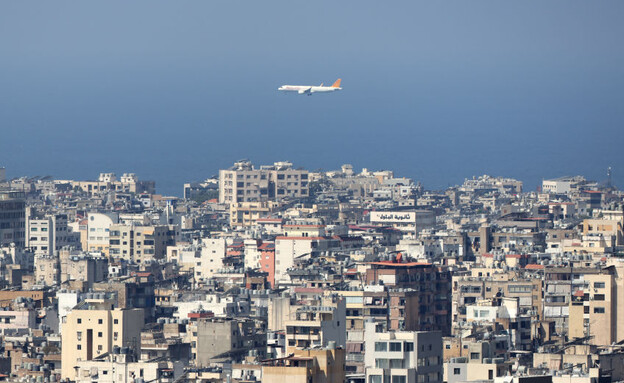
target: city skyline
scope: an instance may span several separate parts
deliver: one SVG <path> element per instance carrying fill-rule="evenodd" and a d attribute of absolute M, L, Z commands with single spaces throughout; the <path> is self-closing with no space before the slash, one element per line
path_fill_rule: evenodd
<path fill-rule="evenodd" d="M 219 170 L 214 174 L 199 179 L 185 180 L 178 184 L 169 179 L 167 183 L 167 177 L 162 177 L 160 181 L 165 180 L 165 187 L 160 186 L 158 180 L 147 177 L 130 169 L 122 169 L 119 171 L 101 170 L 91 173 L 84 177 L 58 177 L 52 174 L 30 175 L 19 175 L 11 174 L 10 169 L 4 168 L 5 172 L 6 180 L 16 179 L 24 177 L 29 178 L 37 177 L 42 178 L 46 177 L 59 180 L 80 179 L 87 181 L 93 181 L 97 180 L 98 176 L 103 173 L 111 173 L 119 175 L 127 173 L 136 174 L 142 180 L 148 179 L 155 182 L 155 189 L 157 193 L 169 196 L 179 197 L 183 195 L 183 186 L 187 183 L 196 183 L 211 179 L 219 179 Z M 387 169 L 378 169 L 365 166 L 361 168 L 353 167 L 354 173 L 359 173 L 365 169 L 370 172 L 389 171 L 393 172 L 397 177 L 405 177 L 421 184 L 425 190 L 443 190 L 447 188 L 456 187 L 466 180 L 474 179 L 484 176 L 496 178 L 498 177 L 516 179 L 524 183 L 524 192 L 538 191 L 541 185 L 544 180 L 570 177 L 579 176 L 586 177 L 588 181 L 595 182 L 599 184 L 606 185 L 610 180 L 613 187 L 620 188 L 613 180 L 608 178 L 608 169 L 613 169 L 610 167 L 605 170 L 603 179 L 593 179 L 583 174 L 563 174 L 553 177 L 542 177 L 536 182 L 527 182 L 523 179 L 506 174 L 474 174 L 463 178 L 459 181 L 455 183 L 450 183 L 436 187 L 431 187 L 421 180 L 398 172 L 391 168 Z M 295 163 L 293 167 L 304 169 L 313 172 L 318 172 L 339 171 L 341 166 L 346 164 L 341 164 L 330 169 L 316 168 L 308 168 Z M 0 169 L 3 167 L 0 163 Z"/>

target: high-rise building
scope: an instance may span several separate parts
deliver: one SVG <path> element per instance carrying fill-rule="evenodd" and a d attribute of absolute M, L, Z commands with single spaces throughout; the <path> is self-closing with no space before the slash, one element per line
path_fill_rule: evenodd
<path fill-rule="evenodd" d="M 7 245 L 13 243 L 20 248 L 25 247 L 25 206 L 24 193 L 20 191 L 8 190 L 0 190 L 0 246 Z"/>

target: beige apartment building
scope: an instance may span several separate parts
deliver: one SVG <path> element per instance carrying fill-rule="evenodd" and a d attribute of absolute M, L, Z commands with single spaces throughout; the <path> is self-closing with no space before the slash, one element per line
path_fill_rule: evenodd
<path fill-rule="evenodd" d="M 585 289 L 577 291 L 570 301 L 569 322 L 569 339 L 591 336 L 590 343 L 595 345 L 606 346 L 624 340 L 624 320 L 623 311 L 621 307 L 624 302 L 624 283 L 623 279 L 624 269 L 624 263 L 620 262 L 603 269 L 600 274 L 586 274 L 584 278 L 586 285 Z"/>
<path fill-rule="evenodd" d="M 269 166 L 261 166 L 259 170 L 254 168 L 250 161 L 244 160 L 235 163 L 233 167 L 227 170 L 219 170 L 219 203 L 234 204 L 240 202 L 273 201 L 277 201 L 287 198 L 304 198 L 309 196 L 308 171 L 300 169 L 293 169 L 291 162 L 277 162 Z"/>
<path fill-rule="evenodd" d="M 59 180 L 54 183 L 68 183 L 75 189 L 79 189 L 91 196 L 112 192 L 133 193 L 137 194 L 142 193 L 155 194 L 155 181 L 140 181 L 134 173 L 124 173 L 118 180 L 114 173 L 101 173 L 99 176 L 97 181 L 63 181 Z"/>
<path fill-rule="evenodd" d="M 47 286 L 57 286 L 60 282 L 60 263 L 58 257 L 45 254 L 40 254 L 35 256 L 34 264 L 35 266 L 35 284 Z"/>
<path fill-rule="evenodd" d="M 254 226 L 256 225 L 259 219 L 267 217 L 275 208 L 278 204 L 271 201 L 265 201 L 261 202 L 242 202 L 232 203 L 230 206 L 230 227 L 235 228 L 242 228 Z"/>
<path fill-rule="evenodd" d="M 176 226 L 168 225 L 162 225 L 140 226 L 115 224 L 110 227 L 109 252 L 110 258 L 123 259 L 138 263 L 143 263 L 147 260 L 165 258 L 167 250 L 167 246 L 171 246 L 175 245 L 175 241 L 178 234 L 178 230 Z"/>
<path fill-rule="evenodd" d="M 140 352 L 140 333 L 144 323 L 144 313 L 142 309 L 113 309 L 112 301 L 104 299 L 87 299 L 67 314 L 62 324 L 62 353 L 61 357 L 62 365 L 62 379 L 76 380 L 74 367 L 78 361 L 92 360 L 112 351 L 114 347 L 127 347 L 138 353 Z"/>
<path fill-rule="evenodd" d="M 345 381 L 345 374 L 344 369 L 346 352 L 343 348 L 332 347 L 317 349 L 295 349 L 290 357 L 266 360 L 262 362 L 262 377 L 264 382 L 279 383 L 341 383 Z"/>

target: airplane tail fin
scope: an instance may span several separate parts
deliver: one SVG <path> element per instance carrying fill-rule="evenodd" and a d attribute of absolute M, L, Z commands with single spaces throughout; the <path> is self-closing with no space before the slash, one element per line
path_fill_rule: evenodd
<path fill-rule="evenodd" d="M 337 88 L 340 87 L 341 83 L 341 79 L 340 78 L 336 80 L 331 87 Z"/>

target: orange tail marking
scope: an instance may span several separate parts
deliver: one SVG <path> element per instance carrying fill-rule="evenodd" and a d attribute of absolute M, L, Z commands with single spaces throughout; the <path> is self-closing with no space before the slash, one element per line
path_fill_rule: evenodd
<path fill-rule="evenodd" d="M 339 79 L 336 80 L 331 87 L 338 88 L 336 87 L 340 87 L 341 81 L 340 77 Z"/>

